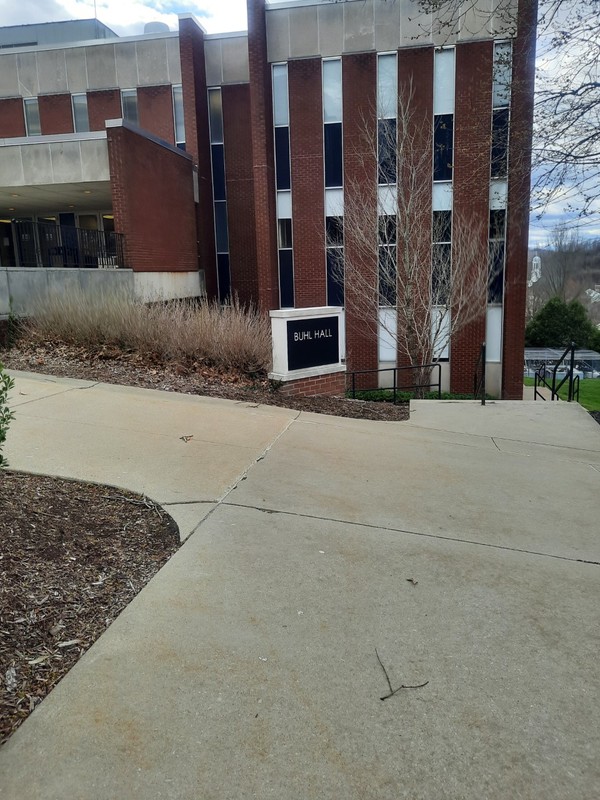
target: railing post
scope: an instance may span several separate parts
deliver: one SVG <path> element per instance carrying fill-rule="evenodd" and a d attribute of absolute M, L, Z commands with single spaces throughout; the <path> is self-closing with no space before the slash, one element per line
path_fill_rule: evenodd
<path fill-rule="evenodd" d="M 355 399 L 355 372 L 352 372 L 352 399 Z"/>
<path fill-rule="evenodd" d="M 575 351 L 575 343 L 571 341 L 571 349 L 570 366 L 569 381 L 568 398 L 568 402 L 572 402 L 573 398 L 574 380 Z"/>
<path fill-rule="evenodd" d="M 396 368 L 393 368 L 393 404 L 395 405 L 397 401 L 397 372 Z"/>

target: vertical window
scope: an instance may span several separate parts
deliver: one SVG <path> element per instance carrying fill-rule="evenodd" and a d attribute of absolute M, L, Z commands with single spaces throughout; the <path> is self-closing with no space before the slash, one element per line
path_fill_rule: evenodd
<path fill-rule="evenodd" d="M 434 181 L 451 181 L 453 168 L 453 114 L 436 115 L 434 126 Z"/>
<path fill-rule="evenodd" d="M 231 279 L 229 247 L 228 214 L 224 138 L 221 88 L 216 88 L 208 88 L 209 126 L 211 149 L 212 177 L 215 232 L 216 258 L 218 293 L 220 302 L 225 303 L 229 299 L 231 290 Z"/>
<path fill-rule="evenodd" d="M 510 105 L 512 73 L 512 42 L 497 42 L 494 46 L 493 77 L 493 108 L 505 107 Z"/>
<path fill-rule="evenodd" d="M 293 270 L 293 255 L 292 248 L 293 244 L 292 231 L 292 220 L 289 218 L 283 218 L 278 220 L 278 252 L 280 276 L 280 301 L 281 307 L 293 307 L 294 303 Z"/>
<path fill-rule="evenodd" d="M 435 52 L 434 63 L 433 107 L 434 115 L 434 141 L 433 164 L 433 180 L 437 182 L 442 181 L 448 182 L 452 181 L 453 171 L 453 149 L 455 98 L 455 52 L 453 48 L 445 48 Z"/>
<path fill-rule="evenodd" d="M 378 143 L 378 185 L 395 185 L 397 181 L 397 118 L 398 96 L 397 71 L 397 54 L 383 54 L 378 56 L 377 63 L 377 105 L 378 125 L 377 129 Z"/>
<path fill-rule="evenodd" d="M 395 215 L 381 215 L 379 219 L 378 244 L 379 290 L 379 306 L 395 306 L 397 301 L 397 254 L 396 250 L 397 240 L 397 219 Z"/>
<path fill-rule="evenodd" d="M 450 285 L 452 221 L 452 213 L 449 209 L 440 211 L 433 211 L 432 222 L 432 281 L 431 285 L 432 295 L 432 306 L 443 306 L 447 304 Z"/>
<path fill-rule="evenodd" d="M 288 79 L 287 64 L 275 64 L 272 69 L 273 91 L 273 113 L 275 126 L 289 126 L 289 121 Z"/>
<path fill-rule="evenodd" d="M 72 97 L 72 106 L 74 129 L 75 132 L 90 132 L 89 123 L 87 97 L 87 94 L 74 94 Z"/>
<path fill-rule="evenodd" d="M 182 85 L 174 85 L 172 89 L 175 138 L 176 145 L 181 149 L 185 150 L 185 128 L 184 117 L 183 96 Z"/>
<path fill-rule="evenodd" d="M 322 87 L 324 134 L 324 154 L 325 188 L 343 187 L 343 156 L 342 133 L 342 74 L 341 59 L 329 59 L 322 62 Z"/>
<path fill-rule="evenodd" d="M 327 216 L 326 221 L 326 252 L 327 304 L 331 306 L 344 306 L 344 282 L 343 217 L 339 216 Z"/>
<path fill-rule="evenodd" d="M 24 112 L 27 136 L 37 136 L 41 135 L 41 127 L 39 111 L 38 98 L 24 98 Z"/>
<path fill-rule="evenodd" d="M 489 270 L 488 293 L 488 303 L 499 304 L 503 302 L 505 248 L 506 211 L 502 209 L 492 209 L 490 213 L 489 236 Z"/>
<path fill-rule="evenodd" d="M 272 68 L 272 91 L 276 178 L 278 227 L 278 259 L 280 308 L 294 307 L 293 241 L 291 211 L 291 175 L 290 152 L 288 71 L 287 64 L 274 64 Z"/>
<path fill-rule="evenodd" d="M 133 124 L 138 125 L 139 123 L 138 116 L 137 93 L 137 89 L 132 89 L 130 90 L 122 90 L 121 95 L 122 113 L 123 119 Z"/>

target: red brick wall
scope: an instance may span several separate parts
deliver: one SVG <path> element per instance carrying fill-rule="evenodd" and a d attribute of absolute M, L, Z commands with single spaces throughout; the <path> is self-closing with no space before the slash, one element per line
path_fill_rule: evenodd
<path fill-rule="evenodd" d="M 288 71 L 290 116 L 291 183 L 292 187 L 293 221 L 294 282 L 296 307 L 325 306 L 327 301 L 324 235 L 324 168 L 321 59 L 302 59 L 289 62 Z"/>
<path fill-rule="evenodd" d="M 376 55 L 371 53 L 342 56 L 343 89 L 343 121 L 344 179 L 346 202 L 352 202 L 351 193 L 353 187 L 360 187 L 361 202 L 376 204 L 377 163 L 371 144 L 376 132 Z M 360 303 L 353 293 L 357 291 L 349 277 L 352 271 L 359 270 L 367 276 L 373 286 L 377 286 L 377 235 L 373 230 L 373 257 L 366 259 L 352 232 L 346 227 L 344 231 L 345 261 L 355 265 L 346 269 L 345 293 L 346 297 L 346 345 L 348 371 L 374 369 L 378 367 L 377 319 L 379 310 L 375 301 L 365 316 L 357 311 Z M 356 386 L 362 389 L 362 383 L 358 377 Z M 365 123 L 369 129 L 365 140 Z"/>
<path fill-rule="evenodd" d="M 476 253 L 473 268 L 477 269 L 487 264 L 489 221 L 489 192 L 492 92 L 493 42 L 460 43 L 456 49 L 456 90 L 454 128 L 454 184 L 453 257 L 456 269 L 469 269 L 464 254 L 477 241 Z M 485 340 L 485 315 L 487 304 L 487 292 L 473 300 L 482 311 L 479 316 L 452 336 L 450 352 L 450 391 L 458 393 L 470 393 L 473 388 L 473 377 L 482 342 Z M 462 248 L 462 260 L 459 252 Z"/>
<path fill-rule="evenodd" d="M 286 396 L 291 396 L 340 395 L 344 395 L 346 386 L 346 372 L 339 372 L 314 377 L 295 380 L 284 383 L 280 388 L 280 392 Z"/>
<path fill-rule="evenodd" d="M 119 90 L 103 90 L 101 91 L 87 92 L 88 112 L 90 131 L 105 130 L 105 121 L 109 119 L 118 119 L 122 117 L 121 99 Z"/>
<path fill-rule="evenodd" d="M 175 142 L 172 94 L 172 89 L 170 85 L 162 86 L 140 87 L 137 90 L 138 114 L 140 127 L 144 128 L 158 137 L 172 144 Z"/>
<path fill-rule="evenodd" d="M 256 254 L 258 267 L 257 275 L 259 303 L 264 310 L 279 308 L 279 288 L 276 225 L 274 157 L 272 106 L 271 71 L 267 58 L 265 10 L 264 0 L 248 0 L 248 39 L 249 61 L 252 145 L 255 203 Z"/>
<path fill-rule="evenodd" d="M 0 138 L 24 137 L 26 133 L 23 105 L 23 98 L 18 98 L 0 99 Z"/>
<path fill-rule="evenodd" d="M 522 399 L 523 386 L 524 338 L 527 266 L 529 189 L 531 168 L 531 137 L 533 114 L 533 92 L 535 61 L 535 23 L 537 15 L 537 2 L 533 0 L 520 0 L 518 26 L 519 36 L 513 43 L 513 74 L 511 124 L 509 148 L 509 169 L 505 282 L 503 342 L 502 399 Z"/>
<path fill-rule="evenodd" d="M 109 162 L 116 231 L 125 234 L 126 266 L 137 271 L 195 271 L 197 267 L 195 228 L 195 210 L 192 177 L 193 169 L 191 159 L 185 154 L 162 146 L 124 127 L 107 128 Z"/>
<path fill-rule="evenodd" d="M 216 257 L 214 234 L 214 225 L 207 94 L 204 52 L 204 34 L 192 18 L 180 19 L 179 37 L 186 139 L 186 150 L 192 156 L 193 162 L 198 167 L 199 183 L 199 202 L 196 208 L 197 249 L 200 268 L 205 270 L 207 294 L 209 298 L 215 297 L 217 292 Z"/>
<path fill-rule="evenodd" d="M 407 275 L 407 263 L 402 257 L 403 229 L 407 228 L 402 222 L 408 218 L 409 248 L 411 260 L 418 253 L 419 261 L 429 266 L 419 277 L 427 281 L 422 296 L 428 297 L 430 276 L 431 252 L 432 136 L 433 126 L 433 47 L 400 50 L 398 54 L 398 84 L 399 92 L 398 129 L 399 143 L 414 141 L 414 147 L 408 146 L 406 159 L 399 158 L 398 169 L 399 192 L 406 192 L 399 195 L 398 268 L 401 274 Z M 408 343 L 397 350 L 397 363 L 400 368 L 414 363 L 422 363 L 430 358 L 428 354 L 420 353 L 416 344 Z M 405 326 L 404 297 L 400 287 L 403 282 L 401 278 L 397 299 L 399 312 L 397 322 L 399 332 Z M 414 375 L 412 370 L 404 370 L 398 373 L 398 386 L 407 386 L 422 380 Z M 414 309 L 422 327 L 428 326 L 428 304 L 422 304 Z M 423 189 L 414 197 L 409 195 L 417 170 L 417 180 Z"/>
<path fill-rule="evenodd" d="M 232 284 L 242 302 L 258 301 L 257 261 L 256 256 L 256 232 L 254 222 L 254 195 L 251 134 L 248 123 L 250 116 L 250 90 L 247 84 L 223 86 L 222 92 L 229 234 L 230 265 Z"/>
<path fill-rule="evenodd" d="M 41 129 L 42 135 L 47 135 L 67 133 L 72 133 L 74 129 L 70 94 L 58 94 L 54 95 L 41 95 L 38 99 Z"/>

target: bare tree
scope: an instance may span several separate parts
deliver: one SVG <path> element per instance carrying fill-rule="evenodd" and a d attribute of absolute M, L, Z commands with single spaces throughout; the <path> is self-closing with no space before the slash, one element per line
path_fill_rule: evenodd
<path fill-rule="evenodd" d="M 452 336 L 485 313 L 490 281 L 495 277 L 493 244 L 490 254 L 487 225 L 452 211 L 431 211 L 432 143 L 431 120 L 419 120 L 413 110 L 412 90 L 409 86 L 405 97 L 399 97 L 397 125 L 374 125 L 364 119 L 360 146 L 352 156 L 364 162 L 361 179 L 346 183 L 344 213 L 344 256 L 336 262 L 336 278 L 345 285 L 346 310 L 374 337 L 382 332 L 395 345 L 399 362 L 413 367 L 413 383 L 429 385 L 431 371 L 418 365 L 430 364 L 439 359 Z M 378 265 L 378 272 L 364 267 L 369 263 Z M 327 246 L 335 243 L 328 237 Z M 377 181 L 378 192 L 372 191 Z"/>
<path fill-rule="evenodd" d="M 540 250 L 538 254 L 541 261 L 539 273 L 535 281 L 530 281 L 528 287 L 528 308 L 533 312 L 537 311 L 551 299 L 557 297 L 564 302 L 578 300 L 586 307 L 592 318 L 597 318 L 599 310 L 595 287 L 600 284 L 600 245 L 597 240 L 583 240 L 577 231 L 572 231 L 565 223 L 554 227 L 546 248 Z"/>

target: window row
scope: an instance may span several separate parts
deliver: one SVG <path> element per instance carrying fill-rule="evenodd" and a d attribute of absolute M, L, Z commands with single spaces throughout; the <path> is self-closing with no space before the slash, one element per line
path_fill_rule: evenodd
<path fill-rule="evenodd" d="M 85 93 L 71 94 L 71 102 L 73 129 L 75 133 L 85 133 L 90 131 L 90 126 L 88 108 L 88 95 Z M 173 117 L 176 145 L 185 149 L 185 133 L 182 85 L 172 86 Z M 30 137 L 42 135 L 42 131 L 39 106 L 39 97 L 30 97 L 23 100 L 26 135 Z M 139 125 L 137 89 L 129 89 L 121 91 L 121 117 L 134 125 Z"/>

